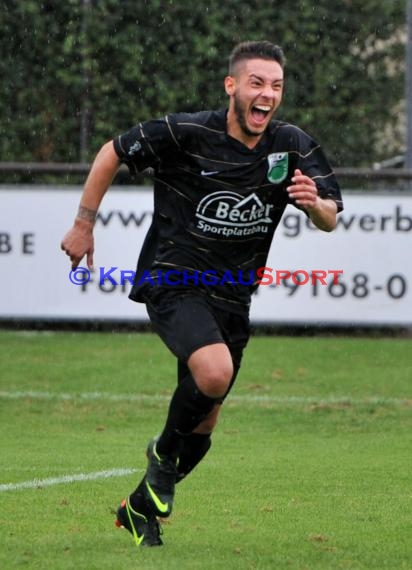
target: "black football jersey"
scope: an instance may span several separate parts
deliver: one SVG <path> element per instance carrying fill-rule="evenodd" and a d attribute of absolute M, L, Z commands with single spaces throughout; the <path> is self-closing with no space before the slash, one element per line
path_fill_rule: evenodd
<path fill-rule="evenodd" d="M 343 209 L 340 191 L 334 175 L 319 145 L 307 134 L 294 125 L 273 120 L 254 149 L 250 149 L 226 133 L 226 110 L 171 114 L 161 119 L 141 123 L 113 140 L 115 150 L 121 161 L 128 165 L 132 174 L 150 167 L 154 169 L 154 210 L 153 221 L 141 251 L 134 286 L 130 295 L 133 300 L 142 301 L 141 292 L 144 287 L 155 284 L 167 286 L 161 277 L 166 271 L 177 288 L 201 287 L 214 303 L 240 309 L 249 306 L 251 293 L 256 289 L 256 270 L 265 264 L 274 233 L 290 200 L 287 191 L 296 168 L 315 180 L 320 197 L 335 200 L 339 211 Z"/>

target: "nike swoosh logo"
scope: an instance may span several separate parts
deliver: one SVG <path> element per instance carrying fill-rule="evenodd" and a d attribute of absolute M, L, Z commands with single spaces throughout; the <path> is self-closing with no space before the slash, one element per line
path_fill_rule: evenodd
<path fill-rule="evenodd" d="M 201 173 L 202 176 L 210 176 L 216 174 L 220 173 L 218 172 L 220 171 L 208 171 L 202 170 Z"/>
<path fill-rule="evenodd" d="M 151 487 L 148 481 L 146 481 L 146 486 L 153 501 L 156 507 L 159 512 L 164 514 L 168 512 L 169 508 L 168 502 L 164 503 L 160 500 Z"/>
<path fill-rule="evenodd" d="M 142 542 L 145 537 L 144 533 L 140 536 L 139 536 L 135 528 L 132 517 L 130 513 L 131 507 L 129 503 L 129 499 L 127 499 L 125 503 L 127 516 L 128 516 L 130 527 L 131 527 L 133 536 L 135 540 L 137 546 L 139 546 Z M 137 513 L 136 514 L 141 517 L 146 518 L 144 516 Z"/>

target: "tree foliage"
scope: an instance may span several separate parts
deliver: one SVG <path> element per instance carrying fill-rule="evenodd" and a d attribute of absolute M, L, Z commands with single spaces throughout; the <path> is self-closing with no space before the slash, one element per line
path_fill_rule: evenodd
<path fill-rule="evenodd" d="M 70 0 L 66 1 L 4 0 L 0 25 L 2 95 L 0 99 L 1 161 L 77 161 L 82 158 L 91 159 L 101 144 L 139 121 L 174 111 L 214 108 L 226 105 L 223 84 L 229 53 L 237 42 L 246 39 L 268 39 L 283 46 L 287 58 L 285 98 L 277 117 L 297 124 L 321 142 L 332 162 L 338 166 L 368 165 L 404 148 L 402 137 L 394 138 L 390 126 L 399 123 L 399 107 L 404 98 L 404 56 L 406 0 L 247 0 L 210 0 L 198 3 L 174 0 Z M 88 137 L 81 144 L 82 126 Z"/>

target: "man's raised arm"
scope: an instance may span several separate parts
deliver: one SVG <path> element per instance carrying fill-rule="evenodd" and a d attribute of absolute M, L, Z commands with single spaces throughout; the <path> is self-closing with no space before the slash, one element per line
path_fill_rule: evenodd
<path fill-rule="evenodd" d="M 292 181 L 293 184 L 287 189 L 290 197 L 295 200 L 296 204 L 304 208 L 312 221 L 317 228 L 328 232 L 332 231 L 336 226 L 337 204 L 331 199 L 323 199 L 319 197 L 316 185 L 312 179 L 305 175 L 298 169 L 296 169 Z"/>

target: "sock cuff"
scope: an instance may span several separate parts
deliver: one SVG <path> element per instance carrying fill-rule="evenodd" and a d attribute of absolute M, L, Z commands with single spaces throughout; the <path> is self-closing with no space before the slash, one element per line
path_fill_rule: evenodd
<path fill-rule="evenodd" d="M 192 375 L 189 373 L 181 384 L 181 385 L 185 392 L 188 397 L 194 402 L 201 407 L 205 406 L 206 407 L 211 409 L 214 405 L 220 401 L 220 398 L 215 398 L 208 396 L 201 391 L 198 386 Z"/>

